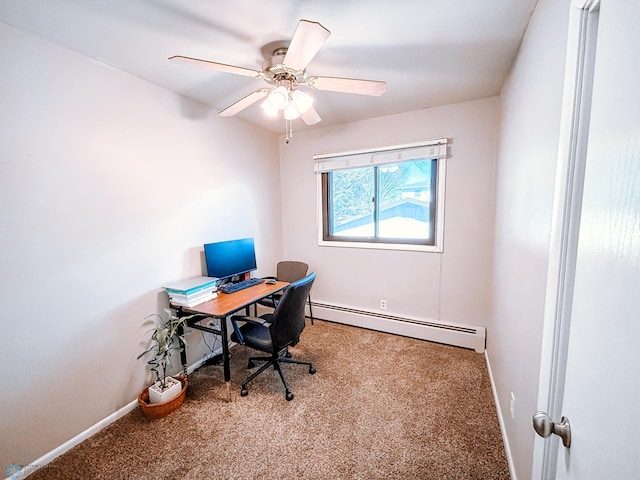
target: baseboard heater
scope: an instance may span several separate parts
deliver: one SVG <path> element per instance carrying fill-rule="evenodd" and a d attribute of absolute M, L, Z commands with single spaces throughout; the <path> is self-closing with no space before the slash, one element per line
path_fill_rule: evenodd
<path fill-rule="evenodd" d="M 484 352 L 486 343 L 486 331 L 484 327 L 464 325 L 446 322 L 422 319 L 416 317 L 391 315 L 377 311 L 370 311 L 324 302 L 312 301 L 313 314 L 315 318 L 406 336 L 475 350 L 478 354 Z"/>

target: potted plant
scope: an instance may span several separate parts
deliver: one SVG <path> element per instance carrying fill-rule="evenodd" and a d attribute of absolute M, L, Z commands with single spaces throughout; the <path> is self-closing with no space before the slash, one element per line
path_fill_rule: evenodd
<path fill-rule="evenodd" d="M 166 374 L 171 365 L 171 354 L 175 351 L 180 352 L 186 343 L 183 336 L 178 334 L 182 328 L 193 315 L 181 317 L 176 316 L 170 308 L 164 308 L 167 318 L 164 322 L 161 316 L 156 314 L 151 314 L 145 317 L 145 322 L 154 318 L 158 323 L 152 331 L 150 340 L 151 346 L 137 357 L 139 359 L 145 356 L 151 356 L 147 363 L 155 378 L 155 383 L 144 389 L 137 399 L 145 414 L 151 418 L 158 418 L 166 415 L 180 406 L 184 401 L 187 384 L 187 373 L 185 368 L 182 375 L 173 377 Z"/>

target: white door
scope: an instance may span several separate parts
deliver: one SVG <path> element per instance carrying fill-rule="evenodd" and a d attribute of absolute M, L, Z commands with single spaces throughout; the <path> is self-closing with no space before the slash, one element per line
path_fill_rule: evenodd
<path fill-rule="evenodd" d="M 545 470 L 543 478 L 570 479 L 640 479 L 640 12 L 640 2 L 636 0 L 600 0 L 590 121 L 574 275 L 570 272 L 573 298 L 568 310 L 570 321 L 566 354 L 560 364 L 560 383 L 556 393 L 560 399 L 559 412 L 570 421 L 571 445 L 567 449 L 554 435 L 546 440 L 556 451 L 546 460 L 556 464 Z"/>

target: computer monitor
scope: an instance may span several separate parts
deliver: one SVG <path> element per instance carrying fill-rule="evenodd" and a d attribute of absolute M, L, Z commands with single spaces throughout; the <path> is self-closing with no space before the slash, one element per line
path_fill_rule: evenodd
<path fill-rule="evenodd" d="M 240 275 L 257 269 L 254 242 L 254 238 L 247 238 L 206 244 L 204 244 L 204 250 L 208 276 L 221 279 L 225 279 Z"/>

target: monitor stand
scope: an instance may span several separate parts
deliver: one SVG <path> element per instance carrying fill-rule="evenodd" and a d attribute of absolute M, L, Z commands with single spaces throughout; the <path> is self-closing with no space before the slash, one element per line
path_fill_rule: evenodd
<path fill-rule="evenodd" d="M 232 276 L 224 283 L 237 283 L 250 279 L 250 272 Z"/>

